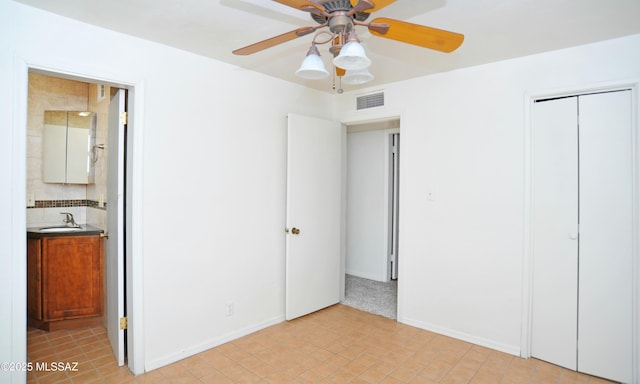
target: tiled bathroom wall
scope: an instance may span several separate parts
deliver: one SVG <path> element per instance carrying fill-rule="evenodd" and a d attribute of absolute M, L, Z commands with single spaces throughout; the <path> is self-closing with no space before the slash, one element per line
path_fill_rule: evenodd
<path fill-rule="evenodd" d="M 106 156 L 107 123 L 109 96 L 109 88 L 105 89 L 106 96 L 102 100 L 98 100 L 98 85 L 70 80 L 34 73 L 30 73 L 28 95 L 27 144 L 27 196 L 34 196 L 35 206 L 27 207 L 27 227 L 62 224 L 63 217 L 59 212 L 71 212 L 79 224 L 89 224 L 102 228 L 106 228 L 106 210 L 98 205 L 99 200 L 106 201 Z M 95 163 L 95 183 L 87 185 L 43 183 L 42 170 L 42 139 L 44 124 L 44 114 L 46 110 L 89 111 L 97 113 L 96 144 L 105 144 L 105 149 L 96 151 L 97 159 Z"/>

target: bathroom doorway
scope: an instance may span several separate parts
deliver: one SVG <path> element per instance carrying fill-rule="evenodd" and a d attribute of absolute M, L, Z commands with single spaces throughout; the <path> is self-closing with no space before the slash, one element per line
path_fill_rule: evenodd
<path fill-rule="evenodd" d="M 399 256 L 398 251 L 399 190 L 400 118 L 389 119 L 347 125 L 347 168 L 345 266 L 345 297 L 342 304 L 393 319 L 397 319 L 397 292 Z"/>
<path fill-rule="evenodd" d="M 108 166 L 107 161 L 111 155 L 112 160 L 119 152 L 124 158 L 131 157 L 131 153 L 126 153 L 124 142 L 113 145 L 108 143 L 110 122 L 109 113 L 111 94 L 118 92 L 118 88 L 96 80 L 33 69 L 28 70 L 27 138 L 27 170 L 26 174 L 27 196 L 26 222 L 28 227 L 58 224 L 60 211 L 71 212 L 78 224 L 87 224 L 101 229 L 114 238 L 114 230 L 110 230 L 108 207 L 118 205 L 109 198 Z M 94 113 L 96 117 L 96 132 L 88 147 L 88 159 L 87 167 L 92 169 L 93 181 L 87 184 L 45 183 L 42 178 L 42 138 L 45 110 L 85 111 Z M 119 322 L 120 315 L 111 309 L 110 301 L 122 302 L 124 312 L 125 286 L 124 268 L 119 279 L 108 265 L 114 258 L 108 250 L 109 246 L 105 244 L 104 263 L 101 267 L 104 272 L 103 290 L 104 294 L 104 307 L 102 327 L 106 331 L 109 322 Z M 124 336 L 121 345 L 115 346 L 111 338 L 107 339 L 114 350 L 117 365 L 125 364 L 125 353 Z M 32 339 L 38 332 L 27 332 L 27 354 L 30 359 L 38 359 Z M 126 260 L 124 242 L 118 244 L 118 264 L 124 266 Z M 123 210 L 120 214 L 120 227 L 115 232 L 123 230 L 125 224 L 130 224 L 130 217 Z M 117 185 L 125 191 L 127 177 L 123 177 Z M 101 335 L 100 326 L 87 332 L 93 335 Z M 125 162 L 121 160 L 119 171 L 126 175 Z M 129 189 L 121 195 L 124 200 L 129 196 Z M 105 237 L 104 243 L 110 241 Z M 133 362 L 129 361 L 130 369 Z"/>

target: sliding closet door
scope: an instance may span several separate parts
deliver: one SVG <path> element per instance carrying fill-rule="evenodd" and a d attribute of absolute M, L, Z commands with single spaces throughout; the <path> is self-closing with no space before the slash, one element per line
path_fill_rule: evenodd
<path fill-rule="evenodd" d="M 577 226 L 578 208 L 578 194 L 577 97 L 535 102 L 534 107 L 533 138 L 533 230 L 533 273 L 534 279 L 532 301 L 532 339 L 531 348 L 532 356 L 574 370 L 576 369 L 578 281 L 578 230 Z"/>
<path fill-rule="evenodd" d="M 632 104 L 630 90 L 579 96 L 579 129 L 580 231 L 578 341 L 578 371 L 628 383 L 632 381 L 632 193 L 632 136 L 631 132 Z"/>

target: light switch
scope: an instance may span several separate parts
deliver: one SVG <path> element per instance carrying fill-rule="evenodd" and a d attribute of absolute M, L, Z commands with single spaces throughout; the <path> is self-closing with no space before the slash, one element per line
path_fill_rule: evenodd
<path fill-rule="evenodd" d="M 225 316 L 233 316 L 234 314 L 234 302 L 229 302 L 225 304 Z"/>
<path fill-rule="evenodd" d="M 433 187 L 431 187 L 427 189 L 426 196 L 428 201 L 435 201 L 435 195 Z"/>

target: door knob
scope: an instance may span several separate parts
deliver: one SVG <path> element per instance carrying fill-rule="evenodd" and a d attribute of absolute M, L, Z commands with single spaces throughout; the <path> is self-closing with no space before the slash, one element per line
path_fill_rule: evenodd
<path fill-rule="evenodd" d="M 295 227 L 293 227 L 291 231 L 292 233 L 292 234 L 296 235 L 300 234 L 300 229 L 299 229 Z"/>
<path fill-rule="evenodd" d="M 100 238 L 103 238 L 108 239 L 109 235 L 108 237 L 108 233 L 103 232 L 101 233 L 100 234 Z"/>

